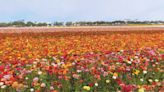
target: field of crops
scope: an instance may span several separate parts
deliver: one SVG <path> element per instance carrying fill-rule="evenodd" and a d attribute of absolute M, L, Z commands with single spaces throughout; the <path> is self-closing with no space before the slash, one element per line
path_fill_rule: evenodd
<path fill-rule="evenodd" d="M 80 31 L 73 29 L 76 31 L 38 32 L 29 32 L 19 33 L 15 32 L 9 33 L 0 33 L 0 92 L 164 92 L 164 31 L 160 30 L 156 31 L 140 31 L 135 30 L 131 31 L 94 31 Z"/>

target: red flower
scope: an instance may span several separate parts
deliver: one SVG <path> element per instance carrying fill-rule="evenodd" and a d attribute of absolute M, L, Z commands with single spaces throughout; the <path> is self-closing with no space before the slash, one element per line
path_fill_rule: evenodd
<path fill-rule="evenodd" d="M 94 85 L 94 83 L 89 83 L 88 86 L 93 87 Z"/>
<path fill-rule="evenodd" d="M 122 79 L 117 78 L 116 81 L 118 85 L 122 84 L 124 83 L 120 80 Z"/>
<path fill-rule="evenodd" d="M 131 85 L 122 85 L 121 88 L 122 88 L 122 92 L 132 92 L 132 91 L 134 87 Z"/>
<path fill-rule="evenodd" d="M 2 64 L 0 67 L 0 72 L 3 72 L 5 68 L 4 64 L 3 66 Z"/>
<path fill-rule="evenodd" d="M 2 76 L 4 75 L 0 74 L 0 79 L 4 77 Z"/>

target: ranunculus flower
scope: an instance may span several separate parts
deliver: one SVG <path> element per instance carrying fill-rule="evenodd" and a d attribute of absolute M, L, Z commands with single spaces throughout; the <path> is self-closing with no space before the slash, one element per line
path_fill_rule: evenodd
<path fill-rule="evenodd" d="M 46 84 L 45 83 L 41 83 L 40 87 L 41 86 L 42 87 L 46 87 Z"/>
<path fill-rule="evenodd" d="M 83 89 L 89 91 L 90 89 L 90 87 L 88 86 L 83 86 Z"/>

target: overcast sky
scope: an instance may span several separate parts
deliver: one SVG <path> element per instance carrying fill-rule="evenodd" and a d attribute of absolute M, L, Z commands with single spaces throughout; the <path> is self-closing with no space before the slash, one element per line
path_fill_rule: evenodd
<path fill-rule="evenodd" d="M 98 21 L 102 20 L 106 21 L 121 20 L 129 19 L 134 20 L 136 19 L 141 20 L 164 20 L 164 0 L 0 0 L 0 22 L 6 22 L 24 19 L 26 21 L 38 21 L 43 22 L 64 21 Z"/>

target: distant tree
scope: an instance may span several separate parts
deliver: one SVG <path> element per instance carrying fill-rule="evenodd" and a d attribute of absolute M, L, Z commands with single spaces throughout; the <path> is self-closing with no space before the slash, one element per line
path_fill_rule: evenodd
<path fill-rule="evenodd" d="M 57 26 L 63 26 L 65 24 L 62 22 L 54 22 L 54 24 L 52 25 Z"/>
<path fill-rule="evenodd" d="M 11 23 L 12 26 L 21 27 L 25 26 L 24 20 L 18 20 L 20 21 L 15 21 Z"/>
<path fill-rule="evenodd" d="M 95 22 L 87 21 L 71 22 L 65 22 L 67 23 L 61 22 L 48 23 L 44 22 L 35 22 L 27 21 L 29 22 L 24 22 L 24 20 L 19 20 L 17 21 L 5 23 L 5 22 L 0 23 L 0 27 L 10 27 L 8 26 L 23 27 L 36 26 L 40 27 L 41 26 L 64 26 L 62 25 L 71 26 L 103 26 L 116 25 L 120 25 L 135 24 L 142 24 L 140 25 L 144 24 L 142 25 L 147 24 L 151 24 L 149 25 L 154 24 L 164 24 L 164 21 L 159 21 L 161 20 L 157 21 L 147 21 L 131 20 L 127 20 L 123 21 L 125 20 L 121 21 L 123 20 L 111 21 L 93 21 Z"/>
<path fill-rule="evenodd" d="M 37 23 L 36 26 L 47 26 L 47 23 Z"/>
<path fill-rule="evenodd" d="M 36 26 L 36 24 L 30 21 L 29 20 L 26 24 L 27 27 L 34 26 Z"/>
<path fill-rule="evenodd" d="M 119 20 L 117 21 L 113 21 L 112 24 L 120 25 L 121 24 L 126 24 L 126 22 L 124 21 Z"/>
<path fill-rule="evenodd" d="M 74 24 L 71 22 L 66 22 L 66 26 L 72 26 Z"/>
<path fill-rule="evenodd" d="M 0 23 L 0 27 L 6 27 L 10 26 L 9 23 Z"/>

